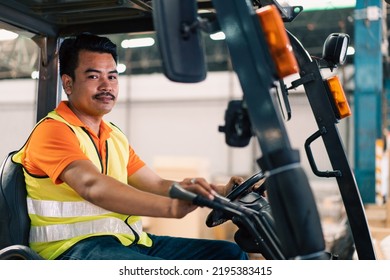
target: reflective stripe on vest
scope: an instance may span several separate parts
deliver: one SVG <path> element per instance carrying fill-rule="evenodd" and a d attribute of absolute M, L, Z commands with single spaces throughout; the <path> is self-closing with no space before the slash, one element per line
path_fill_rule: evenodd
<path fill-rule="evenodd" d="M 61 224 L 45 226 L 32 226 L 30 232 L 30 242 L 49 242 L 67 239 L 77 236 L 100 233 L 119 233 L 123 234 L 134 235 L 134 231 L 138 235 L 142 235 L 142 221 L 140 220 L 130 225 L 126 224 L 123 220 L 113 217 L 109 217 L 96 220 L 72 223 L 74 224 Z M 86 201 L 72 202 L 50 201 L 35 200 L 27 197 L 27 205 L 29 213 L 34 214 L 39 216 L 64 218 L 86 216 L 94 216 L 107 214 L 111 212 Z"/>
<path fill-rule="evenodd" d="M 30 242 L 49 242 L 69 239 L 76 236 L 80 236 L 92 234 L 107 233 L 112 234 L 112 233 L 123 234 L 134 236 L 134 232 L 141 236 L 142 231 L 142 224 L 141 220 L 131 225 L 131 228 L 120 219 L 112 217 L 97 220 L 83 222 L 79 222 L 72 224 L 60 224 L 45 226 L 32 226 L 30 230 Z"/>
<path fill-rule="evenodd" d="M 68 217 L 74 217 L 87 216 L 102 215 L 107 214 L 111 212 L 86 201 L 70 202 L 55 201 L 39 200 L 35 200 L 27 197 L 27 201 L 28 213 L 33 214 L 40 216 L 51 217 L 61 217 L 59 218 Z"/>

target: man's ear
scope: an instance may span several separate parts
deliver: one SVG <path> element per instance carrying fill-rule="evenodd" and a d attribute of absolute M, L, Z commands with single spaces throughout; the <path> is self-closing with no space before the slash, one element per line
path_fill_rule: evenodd
<path fill-rule="evenodd" d="M 72 90 L 73 80 L 69 75 L 65 74 L 61 76 L 62 83 L 63 87 L 64 90 L 67 95 L 71 94 Z"/>

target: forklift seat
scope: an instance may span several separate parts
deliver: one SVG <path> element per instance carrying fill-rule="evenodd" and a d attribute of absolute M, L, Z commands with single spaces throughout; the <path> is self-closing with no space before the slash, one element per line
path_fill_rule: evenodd
<path fill-rule="evenodd" d="M 30 221 L 27 210 L 27 203 L 26 199 L 27 195 L 22 165 L 12 161 L 12 156 L 16 153 L 15 151 L 8 154 L 8 155 L 3 162 L 0 169 L 0 260 L 35 260 L 43 258 L 28 246 L 29 242 Z"/>

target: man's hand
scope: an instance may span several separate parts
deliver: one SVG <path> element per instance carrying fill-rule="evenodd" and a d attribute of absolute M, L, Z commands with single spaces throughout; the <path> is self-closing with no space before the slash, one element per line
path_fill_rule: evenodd
<path fill-rule="evenodd" d="M 214 197 L 215 192 L 216 194 L 216 190 L 214 185 L 210 184 L 203 178 L 187 178 L 182 181 L 178 183 L 185 189 L 192 192 L 205 197 L 212 200 Z"/>
<path fill-rule="evenodd" d="M 229 181 L 226 185 L 214 185 L 213 187 L 217 192 L 219 194 L 222 196 L 226 197 L 230 192 L 232 190 L 233 186 L 242 184 L 244 181 L 245 180 L 241 177 L 239 176 L 232 176 Z"/>

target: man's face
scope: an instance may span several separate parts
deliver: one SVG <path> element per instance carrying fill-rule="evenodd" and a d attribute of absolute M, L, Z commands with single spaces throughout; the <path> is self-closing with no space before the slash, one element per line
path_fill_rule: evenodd
<path fill-rule="evenodd" d="M 86 51 L 80 51 L 79 56 L 79 62 L 77 67 L 75 70 L 75 80 L 66 75 L 62 77 L 64 87 L 69 99 L 70 106 L 75 113 L 95 117 L 100 117 L 110 112 L 115 104 L 118 94 L 118 73 L 116 69 L 116 64 L 111 54 Z"/>

